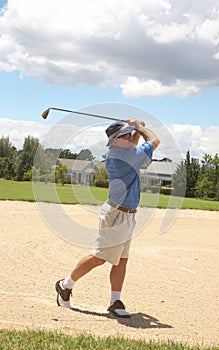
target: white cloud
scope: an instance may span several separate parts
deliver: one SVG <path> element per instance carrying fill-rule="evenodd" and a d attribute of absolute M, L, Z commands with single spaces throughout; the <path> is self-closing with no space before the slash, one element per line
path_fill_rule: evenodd
<path fill-rule="evenodd" d="M 219 52 L 218 52 L 214 54 L 214 58 L 219 60 Z"/>
<path fill-rule="evenodd" d="M 0 70 L 7 71 L 19 71 L 21 76 L 33 76 L 51 84 L 60 84 L 68 86 L 74 86 L 78 84 L 123 86 L 123 92 L 127 98 L 148 95 L 173 95 L 185 97 L 219 85 L 219 77 L 217 73 L 219 69 L 218 55 L 219 49 L 219 5 L 215 4 L 215 0 L 207 0 L 201 3 L 197 0 L 177 2 L 172 0 L 110 0 L 79 1 L 65 0 L 9 0 L 7 7 L 0 17 Z"/>
<path fill-rule="evenodd" d="M 210 126 L 212 127 L 208 127 L 201 137 L 200 141 L 199 142 L 199 150 L 200 154 L 207 153 L 213 154 L 218 153 L 219 153 L 218 141 L 219 139 L 219 126 Z"/>
<path fill-rule="evenodd" d="M 0 129 L 2 132 L 2 136 L 9 136 L 11 143 L 19 149 L 21 149 L 25 138 L 29 135 L 38 138 L 45 147 L 64 148 L 68 148 L 77 153 L 82 149 L 89 148 L 97 159 L 102 160 L 101 156 L 106 152 L 107 148 L 105 147 L 107 138 L 104 132 L 106 125 L 92 125 L 89 127 L 80 127 L 77 125 L 58 124 L 53 127 L 40 123 L 25 121 L 19 121 L 1 118 L 0 121 Z M 213 155 L 218 152 L 219 126 L 212 126 L 207 128 L 203 128 L 199 125 L 188 125 L 172 124 L 168 126 L 162 126 L 152 127 L 162 141 L 154 156 L 156 158 L 160 158 L 167 157 L 176 160 L 184 158 L 188 150 L 190 150 L 191 156 L 200 159 L 206 153 Z"/>
<path fill-rule="evenodd" d="M 5 118 L 0 118 L 0 128 L 1 132 L 0 137 L 5 137 L 9 136 L 10 141 L 17 149 L 21 149 L 23 145 L 25 137 L 30 136 L 40 139 L 42 139 L 49 129 L 49 127 L 44 124 L 36 122 L 28 121 L 23 121 L 13 120 Z"/>
<path fill-rule="evenodd" d="M 219 127 L 219 126 L 211 126 L 203 129 L 200 125 L 189 125 L 171 124 L 168 128 L 171 133 L 178 144 L 182 154 L 185 156 L 187 151 L 189 150 L 192 156 L 200 159 L 206 153 L 213 155 L 218 152 Z"/>
<path fill-rule="evenodd" d="M 217 11 L 215 18 L 211 19 L 207 18 L 197 29 L 196 31 L 198 39 L 199 38 L 210 42 L 214 45 L 217 46 L 219 43 L 219 11 Z"/>
<path fill-rule="evenodd" d="M 136 98 L 142 96 L 162 96 L 169 95 L 182 97 L 186 97 L 192 95 L 198 94 L 200 89 L 195 85 L 197 84 L 192 85 L 192 82 L 184 81 L 178 79 L 173 83 L 169 85 L 163 85 L 160 81 L 156 80 L 147 80 L 143 81 L 138 79 L 135 77 L 128 77 L 127 79 L 121 86 L 123 93 L 127 98 Z"/>
<path fill-rule="evenodd" d="M 141 24 L 145 29 L 145 33 L 148 37 L 153 39 L 156 42 L 162 44 L 171 44 L 175 42 L 189 40 L 193 34 L 194 22 L 192 26 L 191 23 L 187 22 L 180 23 L 172 22 L 168 24 L 169 23 L 160 23 L 155 20 L 149 21 L 148 22 L 146 16 L 142 16 L 142 20 Z M 189 18 L 189 16 L 185 15 L 185 18 Z"/>

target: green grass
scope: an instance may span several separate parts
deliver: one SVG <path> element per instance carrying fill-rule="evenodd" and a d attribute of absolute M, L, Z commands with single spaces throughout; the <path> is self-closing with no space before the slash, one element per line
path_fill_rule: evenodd
<path fill-rule="evenodd" d="M 39 200 L 51 202 L 60 202 L 68 204 L 79 204 L 77 203 L 86 204 L 99 204 L 103 203 L 106 199 L 108 195 L 108 190 L 106 189 L 91 187 L 76 185 L 66 185 L 64 186 L 52 184 L 37 183 L 32 185 L 32 183 L 28 181 L 26 182 L 20 182 L 0 179 L 0 200 L 11 200 L 32 201 Z"/>
<path fill-rule="evenodd" d="M 33 191 L 32 182 L 19 182 L 0 179 L 0 200 L 42 201 L 51 202 L 59 202 L 67 204 L 90 204 L 99 205 L 107 199 L 108 195 L 108 189 L 76 185 L 69 185 L 61 186 L 61 185 L 38 183 L 33 185 L 34 187 L 34 193 Z M 219 202 L 215 201 L 190 198 L 183 198 L 165 195 L 160 195 L 149 193 L 142 193 L 141 196 L 140 206 L 146 207 L 171 208 L 193 209 L 208 210 L 219 210 Z"/>
<path fill-rule="evenodd" d="M 34 198 L 31 183 L 29 182 L 19 182 L 7 180 L 4 180 L 0 179 L 0 199 L 3 200 L 21 200 L 34 201 Z"/>
<path fill-rule="evenodd" d="M 84 350 L 131 350 L 175 350 L 218 350 L 218 347 L 205 347 L 197 345 L 191 346 L 181 343 L 176 343 L 171 341 L 154 343 L 154 341 L 146 342 L 142 340 L 136 340 L 126 339 L 122 337 L 116 337 L 96 338 L 92 336 L 86 336 L 82 335 L 75 337 L 59 333 L 40 331 L 26 331 L 4 330 L 0 330 L 0 349 L 3 350 L 41 350 L 39 349 L 46 350 L 61 350 L 76 349 Z"/>
<path fill-rule="evenodd" d="M 163 194 L 158 196 L 150 193 L 142 193 L 141 196 L 140 206 L 146 207 L 151 205 L 151 207 L 164 208 L 173 208 L 192 209 L 207 210 L 218 211 L 219 209 L 219 202 L 217 201 L 207 200 L 192 198 L 184 198 L 172 196 L 164 195 Z"/>

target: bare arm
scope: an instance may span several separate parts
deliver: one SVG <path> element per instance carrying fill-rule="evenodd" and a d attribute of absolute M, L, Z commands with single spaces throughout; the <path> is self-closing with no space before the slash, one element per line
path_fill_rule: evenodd
<path fill-rule="evenodd" d="M 140 134 L 139 132 L 135 130 L 133 133 L 133 143 L 137 146 L 138 143 L 141 135 Z M 145 126 L 145 122 L 143 121 L 139 121 L 142 126 Z"/>
<path fill-rule="evenodd" d="M 141 121 L 136 119 L 128 119 L 127 122 L 130 126 L 135 126 L 135 132 L 139 134 L 138 140 L 141 134 L 145 141 L 147 141 L 151 142 L 153 146 L 153 150 L 155 150 L 158 146 L 160 142 L 159 138 L 156 135 L 156 134 L 144 126 L 144 122 Z M 135 135 L 133 135 L 133 137 L 134 141 L 136 140 L 134 139 Z M 137 136 L 136 139 L 137 141 Z M 136 144 L 135 142 L 134 143 Z"/>

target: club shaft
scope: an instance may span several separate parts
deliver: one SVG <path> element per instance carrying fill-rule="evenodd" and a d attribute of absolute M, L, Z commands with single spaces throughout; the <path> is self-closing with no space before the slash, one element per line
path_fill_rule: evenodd
<path fill-rule="evenodd" d="M 50 106 L 49 111 L 50 109 L 64 112 L 73 113 L 81 115 L 85 115 L 89 116 L 96 117 L 104 119 L 112 120 L 117 121 L 127 122 L 128 121 L 123 119 L 117 118 L 116 118 L 108 116 L 104 116 L 96 114 L 82 112 L 76 111 L 65 109 L 53 107 L 51 107 Z"/>

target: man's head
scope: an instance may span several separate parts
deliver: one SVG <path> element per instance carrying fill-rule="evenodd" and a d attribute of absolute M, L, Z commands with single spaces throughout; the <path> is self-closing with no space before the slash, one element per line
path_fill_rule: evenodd
<path fill-rule="evenodd" d="M 125 135 L 131 134 L 135 128 L 134 126 L 124 126 L 126 125 L 122 122 L 116 122 L 112 124 L 105 130 L 109 140 L 107 144 L 107 146 L 111 146 L 118 138 L 125 137 Z"/>

